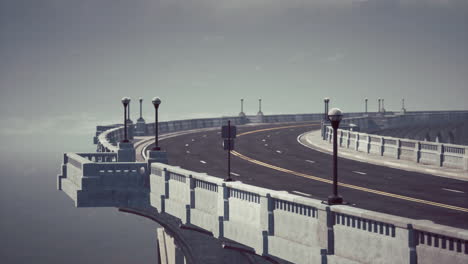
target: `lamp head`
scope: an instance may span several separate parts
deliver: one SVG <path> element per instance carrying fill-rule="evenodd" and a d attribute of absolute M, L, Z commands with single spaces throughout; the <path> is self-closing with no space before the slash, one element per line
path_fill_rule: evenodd
<path fill-rule="evenodd" d="M 131 99 L 128 97 L 123 97 L 121 100 L 124 106 L 126 106 L 130 103 Z"/>
<path fill-rule="evenodd" d="M 140 103 L 143 101 L 143 98 L 140 97 L 139 99 Z"/>
<path fill-rule="evenodd" d="M 152 100 L 153 105 L 155 106 L 159 106 L 161 103 L 161 101 L 159 97 L 154 97 Z"/>
<path fill-rule="evenodd" d="M 340 109 L 336 108 L 332 108 L 328 113 L 328 117 L 331 122 L 336 121 L 340 122 L 342 119 L 342 111 Z"/>
<path fill-rule="evenodd" d="M 324 97 L 324 102 L 327 103 L 331 100 L 327 97 L 325 99 Z"/>

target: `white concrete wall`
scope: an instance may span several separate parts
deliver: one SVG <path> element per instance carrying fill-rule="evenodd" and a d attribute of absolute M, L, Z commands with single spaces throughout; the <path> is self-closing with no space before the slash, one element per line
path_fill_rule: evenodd
<path fill-rule="evenodd" d="M 159 172 L 164 170 L 186 176 L 186 187 L 173 188 L 169 185 L 177 186 L 181 184 L 171 180 L 167 181 L 168 187 L 171 191 L 169 197 L 165 196 L 164 189 L 157 186 L 164 183 L 164 173 L 157 175 L 151 175 L 151 204 L 156 208 L 176 217 L 213 233 L 215 237 L 233 240 L 253 250 L 259 255 L 274 256 L 295 263 L 320 263 L 325 259 L 331 263 L 416 263 L 416 256 L 420 263 L 468 263 L 468 231 L 429 223 L 365 210 L 346 206 L 325 206 L 321 201 L 257 187 L 237 182 L 225 182 L 221 179 L 189 171 L 159 163 L 152 163 L 152 171 Z M 428 245 L 427 237 L 424 244 L 419 241 L 422 233 L 433 237 L 438 236 L 440 245 L 434 246 L 435 241 Z M 446 242 L 446 248 L 440 248 L 443 238 Z M 167 208 L 168 203 L 171 207 L 177 207 L 180 211 Z M 174 196 L 189 197 L 180 200 Z M 451 248 L 448 241 L 453 241 Z M 162 208 L 161 204 L 165 204 L 166 208 Z"/>
<path fill-rule="evenodd" d="M 390 137 L 385 137 L 369 134 L 349 131 L 338 129 L 338 138 L 339 146 L 344 148 L 353 149 L 359 152 L 374 154 L 383 156 L 412 161 L 418 163 L 465 170 L 468 170 L 468 146 L 450 144 L 446 144 L 406 139 Z M 325 140 L 332 144 L 333 129 L 328 126 L 325 129 Z M 358 145 L 355 144 L 358 139 Z"/>

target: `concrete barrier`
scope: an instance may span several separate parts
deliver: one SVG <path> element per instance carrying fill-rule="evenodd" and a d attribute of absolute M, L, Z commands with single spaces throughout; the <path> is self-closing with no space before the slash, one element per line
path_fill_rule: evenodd
<path fill-rule="evenodd" d="M 368 153 L 400 159 L 412 161 L 419 163 L 457 169 L 468 170 L 468 146 L 422 141 L 390 137 L 386 137 L 375 135 L 338 129 L 338 143 L 340 147 L 356 150 L 358 152 Z M 325 127 L 325 139 L 332 145 L 333 130 L 330 126 Z"/>
<path fill-rule="evenodd" d="M 346 263 L 466 263 L 468 259 L 468 231 L 421 221 L 379 213 L 348 206 L 327 206 L 317 200 L 257 187 L 239 182 L 224 182 L 222 179 L 160 163 L 153 163 L 151 167 L 150 184 L 150 204 L 159 211 L 173 216 L 179 219 L 185 224 L 191 224 L 210 232 L 220 239 L 226 239 L 240 243 L 254 251 L 258 255 L 274 257 L 295 263 Z"/>

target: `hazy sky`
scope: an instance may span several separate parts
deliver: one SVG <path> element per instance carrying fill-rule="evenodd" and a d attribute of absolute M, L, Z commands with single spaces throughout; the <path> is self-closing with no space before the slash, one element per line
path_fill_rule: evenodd
<path fill-rule="evenodd" d="M 370 109 L 376 110 L 377 98 L 384 97 L 387 110 L 399 110 L 401 97 L 406 97 L 408 110 L 468 109 L 468 0 L 239 0 L 233 1 L 211 0 L 192 1 L 172 0 L 0 0 L 0 117 L 5 125 L 0 130 L 1 135 L 27 135 L 56 132 L 62 135 L 92 134 L 95 125 L 119 121 L 121 114 L 120 97 L 145 98 L 145 117 L 152 122 L 152 108 L 150 101 L 153 96 L 160 96 L 163 101 L 161 115 L 163 120 L 238 114 L 240 98 L 245 98 L 245 109 L 248 114 L 256 114 L 258 97 L 262 97 L 264 114 L 318 112 L 322 110 L 322 97 L 329 96 L 333 105 L 345 111 L 363 111 L 363 97 L 370 98 Z M 131 109 L 135 121 L 138 107 L 135 100 Z"/>
<path fill-rule="evenodd" d="M 368 96 L 370 109 L 376 111 L 377 98 L 385 98 L 386 110 L 399 110 L 401 97 L 406 98 L 408 110 L 468 109 L 468 0 L 173 0 L 0 0 L 0 138 L 0 235 L 6 239 L 0 240 L 0 255 L 6 263 L 93 263 L 111 262 L 120 263 L 151 263 L 155 256 L 154 224 L 134 216 L 124 216 L 111 209 L 76 209 L 65 194 L 56 190 L 56 175 L 59 171 L 63 151 L 93 152 L 91 143 L 96 125 L 119 122 L 122 115 L 121 96 L 144 97 L 146 121 L 153 122 L 151 98 L 159 95 L 163 102 L 160 109 L 162 120 L 235 115 L 239 112 L 239 98 L 245 98 L 245 111 L 249 114 L 256 114 L 258 97 L 262 97 L 264 114 L 322 112 L 322 97 L 330 97 L 333 105 L 347 112 L 363 110 L 363 99 Z M 132 102 L 132 119 L 136 121 L 138 105 Z"/>

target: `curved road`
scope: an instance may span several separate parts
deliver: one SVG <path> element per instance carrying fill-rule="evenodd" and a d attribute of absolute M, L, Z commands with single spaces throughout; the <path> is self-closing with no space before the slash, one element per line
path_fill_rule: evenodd
<path fill-rule="evenodd" d="M 338 158 L 338 166 L 339 194 L 355 207 L 416 219 L 427 219 L 439 224 L 468 229 L 468 182 L 438 177 L 430 175 L 379 166 L 346 159 Z M 238 137 L 235 143 L 235 151 L 232 152 L 231 163 L 232 178 L 250 184 L 276 190 L 282 190 L 295 194 L 322 200 L 326 200 L 328 195 L 332 192 L 332 159 L 330 155 L 305 147 L 298 142 L 298 136 L 305 132 L 320 128 L 318 123 L 292 123 L 288 124 L 238 126 Z M 166 138 L 160 142 L 161 147 L 168 152 L 169 164 L 218 177 L 225 178 L 227 173 L 227 152 L 223 150 L 221 143 L 220 127 Z M 140 149 L 153 141 L 140 144 Z"/>

